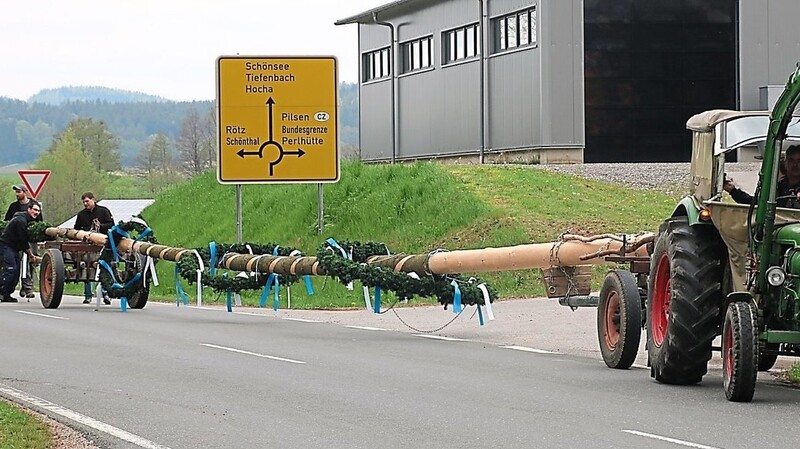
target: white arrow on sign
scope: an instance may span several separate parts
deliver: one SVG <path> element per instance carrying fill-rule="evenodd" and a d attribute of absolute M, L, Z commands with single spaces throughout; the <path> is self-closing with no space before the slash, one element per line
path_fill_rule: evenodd
<path fill-rule="evenodd" d="M 18 174 L 27 188 L 31 197 L 36 198 L 52 172 L 49 170 L 19 170 Z"/>

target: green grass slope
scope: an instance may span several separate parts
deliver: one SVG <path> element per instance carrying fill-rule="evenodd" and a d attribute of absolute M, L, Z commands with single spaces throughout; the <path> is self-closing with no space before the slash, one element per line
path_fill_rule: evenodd
<path fill-rule="evenodd" d="M 367 165 L 348 161 L 342 165 L 341 181 L 324 187 L 325 232 L 319 236 L 316 231 L 317 209 L 317 188 L 316 184 L 272 185 L 247 185 L 242 188 L 244 242 L 292 246 L 312 256 L 325 239 L 385 242 L 392 251 L 416 254 L 439 248 L 452 250 L 551 241 L 563 232 L 590 233 L 651 231 L 670 213 L 677 199 L 655 192 L 626 189 L 620 186 L 528 168 L 501 166 L 461 166 L 424 163 L 389 165 Z M 208 173 L 163 194 L 143 213 L 160 243 L 187 248 L 206 247 L 210 241 L 231 243 L 236 241 L 235 187 L 219 185 L 213 173 Z M 299 283 L 292 290 L 292 307 L 314 308 L 363 306 L 364 300 L 359 286 L 352 292 L 334 281 L 317 278 L 314 282 L 317 293 L 309 297 Z M 514 272 L 488 273 L 478 275 L 493 284 L 504 298 L 544 294 L 538 269 Z M 161 286 L 153 290 L 153 296 L 175 298 L 173 263 L 159 262 Z M 226 300 L 206 289 L 203 301 Z M 257 304 L 260 292 L 245 295 L 245 303 Z M 194 301 L 194 286 L 182 284 Z M 286 307 L 287 297 L 282 289 L 281 307 Z"/>

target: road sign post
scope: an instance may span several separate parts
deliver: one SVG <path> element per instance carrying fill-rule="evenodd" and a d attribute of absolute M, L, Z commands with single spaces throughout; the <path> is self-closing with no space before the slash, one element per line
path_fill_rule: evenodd
<path fill-rule="evenodd" d="M 217 102 L 218 132 L 217 173 L 218 181 L 223 184 L 295 183 L 326 183 L 338 181 L 339 175 L 336 59 L 332 57 L 298 57 L 222 56 L 217 59 Z"/>

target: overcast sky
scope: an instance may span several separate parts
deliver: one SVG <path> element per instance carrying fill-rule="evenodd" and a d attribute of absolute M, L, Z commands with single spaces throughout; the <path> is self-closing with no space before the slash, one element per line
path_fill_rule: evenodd
<path fill-rule="evenodd" d="M 66 86 L 99 86 L 143 92 L 174 100 L 209 100 L 215 97 L 215 59 L 222 55 L 285 55 L 336 56 L 338 60 L 339 81 L 357 81 L 357 24 L 337 26 L 333 22 L 388 3 L 392 0 L 24 0 L 4 0 L 0 19 L 0 96 L 25 100 L 42 89 Z"/>

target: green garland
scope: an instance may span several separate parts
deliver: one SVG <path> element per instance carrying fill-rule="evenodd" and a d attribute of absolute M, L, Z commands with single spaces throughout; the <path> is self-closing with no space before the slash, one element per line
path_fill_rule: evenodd
<path fill-rule="evenodd" d="M 28 223 L 27 227 L 28 241 L 31 242 L 41 242 L 55 239 L 46 235 L 45 230 L 49 227 L 54 226 L 44 221 L 33 221 Z M 8 223 L 7 221 L 0 220 L 0 234 L 4 230 Z"/>
<path fill-rule="evenodd" d="M 266 280 L 264 276 L 247 275 L 247 277 L 229 276 L 227 271 L 218 273 L 214 276 L 210 276 L 210 248 L 195 248 L 204 262 L 205 269 L 201 275 L 201 281 L 203 285 L 211 288 L 217 292 L 225 292 L 229 290 L 237 293 L 243 290 L 258 290 L 264 288 Z M 263 245 L 251 243 L 234 244 L 216 243 L 216 249 L 217 263 L 225 253 L 249 254 L 248 244 L 254 255 L 273 254 L 277 245 L 279 256 L 289 256 L 296 248 L 282 247 L 275 244 L 269 244 Z M 184 254 L 177 263 L 179 274 L 191 285 L 197 281 L 197 271 L 199 267 L 197 256 L 193 253 Z M 294 284 L 301 276 L 281 275 L 281 283 L 285 285 Z"/>
<path fill-rule="evenodd" d="M 379 287 L 384 290 L 392 291 L 400 298 L 410 299 L 415 296 L 426 297 L 436 297 L 438 302 L 446 306 L 454 302 L 455 289 L 450 282 L 457 281 L 461 294 L 461 303 L 467 305 L 485 305 L 483 293 L 478 287 L 482 282 L 476 278 L 466 278 L 456 275 L 432 275 L 416 279 L 405 273 L 398 273 L 388 268 L 377 267 L 366 264 L 367 258 L 376 255 L 388 254 L 386 244 L 370 242 L 366 243 L 344 241 L 338 244 L 348 253 L 352 255 L 352 260 L 341 257 L 340 251 L 326 243 L 318 250 L 317 257 L 321 267 L 332 277 L 338 277 L 341 283 L 345 285 L 358 278 L 366 287 Z M 497 290 L 485 283 L 491 303 L 497 299 Z"/>

